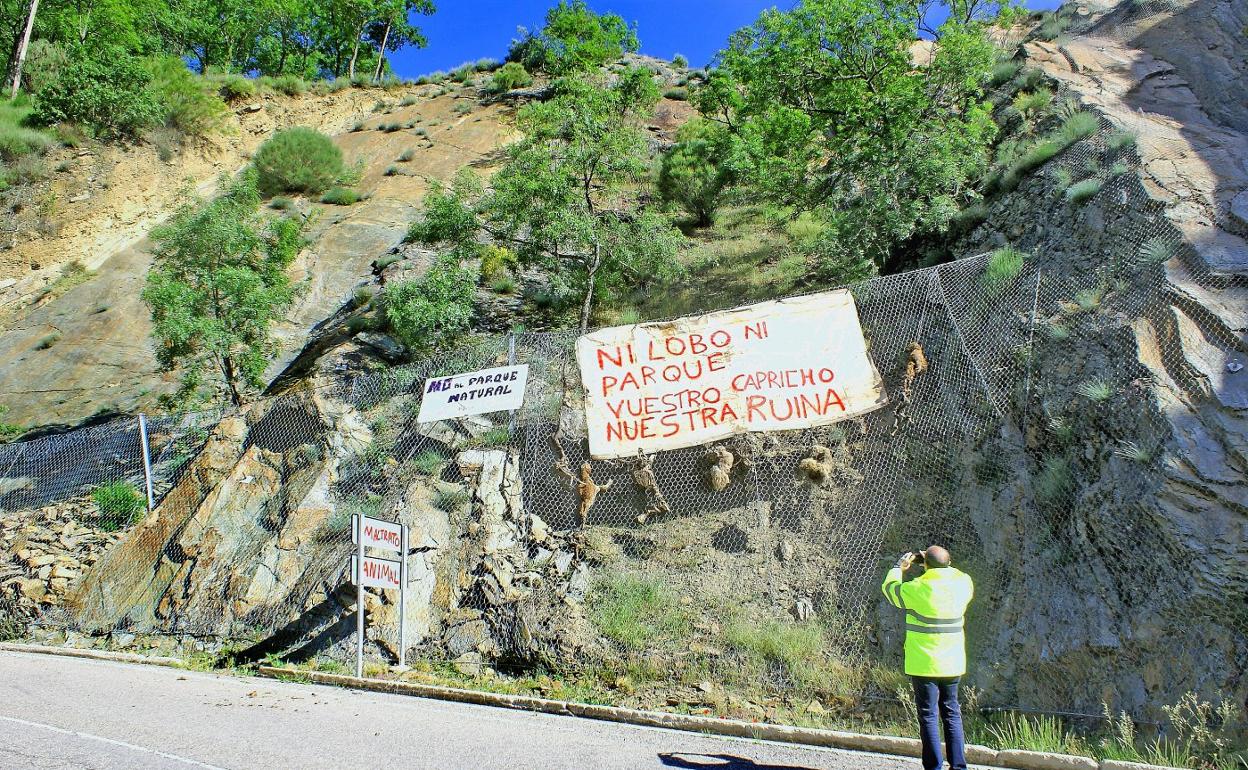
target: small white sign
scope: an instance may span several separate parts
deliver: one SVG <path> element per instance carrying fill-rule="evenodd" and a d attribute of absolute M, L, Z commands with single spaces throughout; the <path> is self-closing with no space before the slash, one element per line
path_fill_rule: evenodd
<path fill-rule="evenodd" d="M 365 556 L 364 561 L 363 585 L 367 587 L 396 590 L 401 590 L 401 561 Z M 359 584 L 358 556 L 353 555 L 351 563 L 353 583 Z"/>
<path fill-rule="evenodd" d="M 522 405 L 527 381 L 528 365 L 501 367 L 443 377 L 435 377 L 427 379 L 417 422 L 423 423 L 502 411 L 514 411 Z"/>
<path fill-rule="evenodd" d="M 401 550 L 402 526 L 398 523 L 384 521 L 365 516 L 363 522 L 364 546 L 398 552 Z M 353 517 L 352 528 L 352 542 L 358 545 L 356 535 L 358 528 L 355 521 L 356 513 Z"/>

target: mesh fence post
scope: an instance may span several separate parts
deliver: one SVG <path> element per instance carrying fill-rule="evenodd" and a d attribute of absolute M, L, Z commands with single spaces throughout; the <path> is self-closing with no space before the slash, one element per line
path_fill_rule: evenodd
<path fill-rule="evenodd" d="M 147 506 L 149 513 L 154 507 L 154 500 L 152 470 L 150 455 L 150 448 L 147 429 L 147 422 L 145 414 L 140 413 L 138 417 L 139 436 L 143 460 Z"/>

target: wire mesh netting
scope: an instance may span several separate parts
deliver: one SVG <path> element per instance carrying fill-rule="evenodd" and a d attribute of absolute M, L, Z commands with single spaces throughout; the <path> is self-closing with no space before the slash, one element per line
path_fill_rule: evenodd
<path fill-rule="evenodd" d="M 241 411 L 160 416 L 149 420 L 154 512 L 97 493 L 119 483 L 142 491 L 146 482 L 136 419 L 122 419 L 74 432 L 0 446 L 0 505 L 7 562 L 0 572 L 11 614 L 89 635 L 166 634 L 257 641 L 332 653 L 350 645 L 355 598 L 346 575 L 353 513 L 400 521 L 412 527 L 406 637 L 418 656 L 554 671 L 606 666 L 639 678 L 742 684 L 781 697 L 892 696 L 904 622 L 881 598 L 878 582 L 899 553 L 939 542 L 978 583 L 968 622 L 973 684 L 983 705 L 1098 715 L 1103 703 L 1147 720 L 1186 691 L 1243 699 L 1248 692 L 1248 583 L 1243 576 L 1244 432 L 1247 286 L 1242 277 L 1209 271 L 1132 173 L 1133 151 L 1106 121 L 1023 182 L 1027 201 L 1051 199 L 1056 213 L 1020 262 L 1000 251 L 852 286 L 861 323 L 891 403 L 884 409 L 825 428 L 743 435 L 717 444 L 611 461 L 589 459 L 574 332 L 487 338 L 393 370 L 324 375 L 314 385 L 253 403 Z M 512 363 L 530 366 L 522 409 L 434 423 L 416 422 L 425 379 Z M 391 593 L 369 592 L 370 656 L 396 658 L 399 605 Z M 910 368 L 916 342 L 927 368 Z"/>

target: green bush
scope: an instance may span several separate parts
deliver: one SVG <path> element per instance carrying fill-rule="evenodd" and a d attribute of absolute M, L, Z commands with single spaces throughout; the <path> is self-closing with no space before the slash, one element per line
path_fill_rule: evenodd
<path fill-rule="evenodd" d="M 436 451 L 427 449 L 419 453 L 412 461 L 413 468 L 425 475 L 434 476 L 439 474 L 446 461 L 445 457 Z"/>
<path fill-rule="evenodd" d="M 108 532 L 134 523 L 141 519 L 145 508 L 145 500 L 141 493 L 132 485 L 124 481 L 116 481 L 96 488 L 92 493 L 92 498 L 99 511 L 101 527 Z"/>
<path fill-rule="evenodd" d="M 324 204 L 347 206 L 355 204 L 361 200 L 361 196 L 354 189 L 338 186 L 332 188 L 324 193 L 320 200 Z"/>
<path fill-rule="evenodd" d="M 1122 150 L 1134 146 L 1138 136 L 1132 131 L 1123 131 L 1116 131 L 1106 138 L 1106 145 L 1112 149 L 1117 150 Z"/>
<path fill-rule="evenodd" d="M 437 261 L 425 275 L 415 280 L 399 282 L 386 287 L 381 299 L 390 332 L 410 349 L 421 350 L 440 345 L 468 328 L 473 316 L 474 286 L 470 276 L 453 257 L 445 256 Z"/>
<path fill-rule="evenodd" d="M 25 429 L 16 424 L 4 421 L 3 417 L 8 412 L 8 407 L 4 405 L 0 405 L 0 443 L 5 443 L 14 440 L 24 433 Z"/>
<path fill-rule="evenodd" d="M 481 248 L 481 261 L 479 271 L 480 278 L 483 283 L 489 283 L 514 272 L 518 266 L 518 258 L 514 251 L 505 247 L 489 244 Z"/>
<path fill-rule="evenodd" d="M 1012 80 L 1019 72 L 1022 66 L 1021 62 L 1010 60 L 999 62 L 993 66 L 990 76 L 990 82 L 993 87 L 998 87 Z"/>
<path fill-rule="evenodd" d="M 1039 88 L 1032 92 L 1018 92 L 1011 105 L 1018 111 L 1024 113 L 1033 113 L 1046 107 L 1052 102 L 1053 96 L 1052 92 L 1045 88 Z"/>
<path fill-rule="evenodd" d="M 689 97 L 689 93 L 687 88 L 679 87 L 666 90 L 664 93 L 664 98 L 677 101 L 687 101 Z"/>
<path fill-rule="evenodd" d="M 1065 196 L 1067 200 L 1076 205 L 1080 205 L 1093 197 L 1100 191 L 1102 184 L 1100 180 L 1094 179 L 1088 179 L 1071 185 L 1065 192 Z"/>
<path fill-rule="evenodd" d="M 147 87 L 152 78 L 138 60 L 128 56 L 118 56 L 106 63 L 84 59 L 69 62 L 57 73 L 56 77 L 36 93 L 32 118 L 37 124 L 79 123 L 99 137 L 136 136 L 143 129 L 161 122 L 162 109 L 155 96 Z"/>
<path fill-rule="evenodd" d="M 679 69 L 687 69 L 689 65 L 687 58 L 683 55 L 678 53 L 673 56 L 672 61 L 673 66 Z"/>
<path fill-rule="evenodd" d="M 710 121 L 695 118 L 680 128 L 677 134 L 677 143 L 662 157 L 658 182 L 659 192 L 665 201 L 676 203 L 694 218 L 694 223 L 700 226 L 713 224 L 716 211 L 721 204 L 724 190 L 733 182 L 733 174 L 725 162 L 729 138 L 727 132 L 719 125 Z"/>
<path fill-rule="evenodd" d="M 301 78 L 294 75 L 282 75 L 272 79 L 271 84 L 272 88 L 288 96 L 295 96 L 303 94 L 307 89 L 307 83 Z"/>
<path fill-rule="evenodd" d="M 463 490 L 457 489 L 455 490 L 442 490 L 437 493 L 434 498 L 433 503 L 436 508 L 448 513 L 453 513 L 459 511 L 469 502 L 470 498 L 469 494 Z"/>
<path fill-rule="evenodd" d="M 1094 114 L 1086 112 L 1078 112 L 1067 117 L 1058 131 L 1057 136 L 1066 147 L 1095 133 L 1099 128 L 1099 122 Z"/>
<path fill-rule="evenodd" d="M 343 175 L 344 167 L 342 153 L 329 137 L 310 128 L 296 127 L 279 131 L 263 143 L 252 160 L 258 172 L 260 190 L 267 195 L 285 192 L 317 193 L 329 188 Z"/>
<path fill-rule="evenodd" d="M 211 88 L 204 79 L 192 74 L 180 58 L 169 56 L 150 60 L 147 65 L 151 78 L 149 89 L 155 96 L 163 111 L 165 124 L 188 135 L 202 136 L 221 127 L 228 113 L 225 103 Z"/>
<path fill-rule="evenodd" d="M 255 96 L 256 90 L 254 81 L 244 76 L 232 73 L 221 80 L 218 89 L 221 96 L 228 101 L 238 100 Z"/>
<path fill-rule="evenodd" d="M 530 86 L 533 82 L 533 77 L 521 63 L 512 61 L 506 64 L 495 72 L 491 80 L 490 90 L 496 93 L 501 93 Z"/>
<path fill-rule="evenodd" d="M 990 295 L 995 296 L 999 294 L 1011 283 L 1015 280 L 1022 270 L 1025 258 L 1025 253 L 1011 247 L 1004 247 L 994 251 L 990 256 L 981 279 L 985 289 Z"/>
<path fill-rule="evenodd" d="M 0 101 L 0 160 L 11 162 L 25 155 L 45 152 L 53 143 L 53 139 L 43 132 L 26 125 L 33 109 L 23 102 Z"/>

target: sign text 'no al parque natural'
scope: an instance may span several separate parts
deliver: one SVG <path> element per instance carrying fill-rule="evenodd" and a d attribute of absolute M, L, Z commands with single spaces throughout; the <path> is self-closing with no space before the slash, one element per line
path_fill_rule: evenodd
<path fill-rule="evenodd" d="M 837 290 L 665 322 L 605 328 L 580 337 L 575 348 L 586 394 L 586 412 L 591 457 L 605 459 L 705 444 L 742 432 L 785 430 L 826 425 L 877 409 L 887 402 L 878 371 L 869 359 L 853 296 L 848 290 Z"/>
<path fill-rule="evenodd" d="M 442 377 L 431 377 L 426 380 L 424 393 L 417 419 L 419 423 L 458 418 L 486 413 L 517 410 L 522 405 L 527 381 L 528 365 L 519 365 L 488 369 Z"/>

